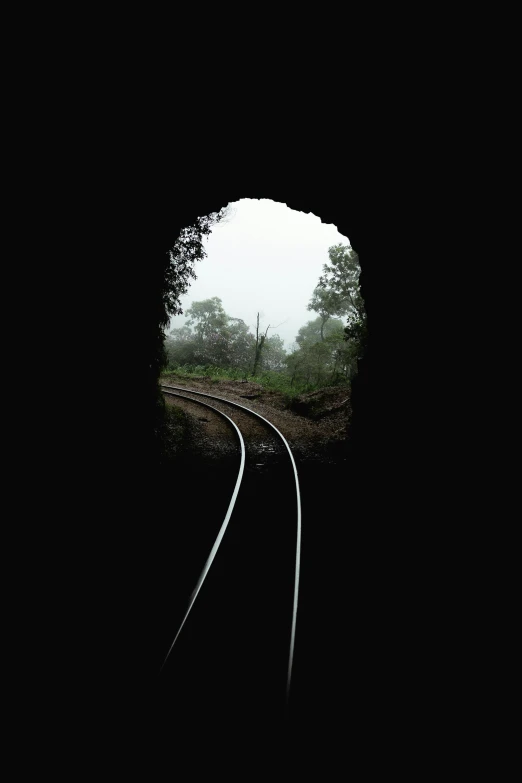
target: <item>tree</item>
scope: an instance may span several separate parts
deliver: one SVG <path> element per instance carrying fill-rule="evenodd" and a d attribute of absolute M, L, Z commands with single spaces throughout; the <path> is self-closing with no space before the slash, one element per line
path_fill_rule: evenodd
<path fill-rule="evenodd" d="M 203 239 L 210 234 L 214 226 L 231 218 L 231 208 L 227 206 L 218 212 L 202 217 L 198 217 L 194 224 L 182 230 L 172 249 L 168 253 L 169 259 L 164 272 L 164 277 L 162 302 L 164 310 L 164 315 L 161 320 L 163 328 L 167 326 L 170 316 L 183 314 L 180 297 L 187 293 L 191 279 L 196 279 L 194 264 L 207 256 L 203 243 Z"/>
<path fill-rule="evenodd" d="M 366 349 L 368 334 L 366 316 L 364 319 L 354 320 L 347 325 L 344 330 L 345 334 L 345 340 L 353 345 L 354 351 L 354 356 L 357 360 L 362 358 Z"/>
<path fill-rule="evenodd" d="M 300 328 L 296 340 L 296 348 L 285 361 L 292 378 L 292 384 L 296 381 L 307 384 L 320 384 L 334 380 L 338 377 L 343 376 L 345 364 L 342 360 L 341 353 L 345 346 L 342 320 L 335 318 L 330 318 L 325 324 L 320 316 Z"/>
<path fill-rule="evenodd" d="M 256 375 L 257 369 L 260 361 L 261 355 L 270 325 L 267 328 L 264 334 L 260 333 L 259 328 L 260 314 L 258 311 L 257 317 L 255 350 L 254 361 L 252 373 L 252 377 Z"/>
<path fill-rule="evenodd" d="M 166 343 L 167 354 L 170 362 L 174 365 L 189 363 L 218 366 L 224 368 L 235 368 L 247 371 L 252 359 L 254 344 L 254 338 L 243 320 L 229 316 L 225 311 L 220 298 L 214 297 L 194 303 L 187 309 L 187 323 L 179 329 L 173 329 Z"/>
<path fill-rule="evenodd" d="M 331 352 L 326 342 L 318 341 L 299 348 L 287 357 L 286 363 L 291 376 L 291 386 L 297 379 L 300 383 L 309 384 L 320 384 L 326 377 L 329 363 L 331 359 Z"/>
<path fill-rule="evenodd" d="M 216 333 L 220 333 L 227 325 L 228 317 L 222 305 L 222 300 L 216 296 L 212 298 L 193 303 L 186 313 L 188 326 L 194 326 L 194 330 L 197 337 L 201 340 L 210 340 Z"/>
<path fill-rule="evenodd" d="M 242 319 L 230 317 L 228 325 L 229 337 L 229 343 L 228 366 L 235 368 L 244 370 L 246 372 L 251 362 L 251 358 L 254 348 L 254 338 L 244 321 Z"/>
<path fill-rule="evenodd" d="M 328 320 L 333 316 L 339 316 L 347 312 L 347 306 L 341 295 L 331 288 L 318 286 L 314 290 L 311 300 L 307 307 L 308 311 L 313 311 L 317 313 L 321 319 L 320 333 L 321 341 L 324 341 L 324 327 Z"/>
<path fill-rule="evenodd" d="M 357 253 L 348 245 L 339 244 L 328 248 L 330 264 L 323 264 L 323 273 L 319 279 L 318 287 L 329 294 L 333 294 L 333 299 L 338 305 L 337 314 L 348 314 L 348 322 L 360 320 L 365 318 L 364 304 L 360 292 L 359 281 L 360 267 Z"/>
<path fill-rule="evenodd" d="M 284 369 L 285 365 L 285 360 L 287 355 L 284 346 L 284 340 L 277 334 L 275 334 L 265 340 L 263 353 L 261 357 L 261 366 L 263 370 L 274 371 L 280 371 Z"/>
<path fill-rule="evenodd" d="M 187 364 L 197 363 L 198 359 L 197 357 L 198 347 L 195 337 L 192 331 L 188 326 L 185 325 L 180 328 L 173 329 L 170 333 L 165 342 L 165 347 L 169 364 L 175 366 Z"/>
<path fill-rule="evenodd" d="M 196 360 L 202 364 L 212 364 L 222 367 L 229 366 L 229 358 L 231 335 L 229 324 L 230 319 L 222 305 L 222 300 L 216 296 L 212 298 L 193 303 L 187 311 L 187 324 L 194 327 L 194 331 L 197 350 Z"/>
<path fill-rule="evenodd" d="M 254 363 L 253 365 L 252 376 L 255 376 L 260 365 L 263 353 L 263 349 L 269 345 L 269 340 L 267 340 L 267 335 L 270 328 L 277 328 L 282 325 L 281 323 L 274 327 L 268 326 L 264 333 L 260 333 L 259 325 L 260 319 L 260 314 L 258 311 L 257 318 L 255 344 Z M 283 341 L 277 336 L 281 344 L 274 342 L 272 344 L 272 349 L 274 353 L 277 347 L 281 348 Z"/>
<path fill-rule="evenodd" d="M 332 318 L 328 320 L 326 324 L 322 324 L 322 318 L 319 316 L 300 327 L 298 334 L 295 339 L 296 343 L 300 347 L 310 346 L 319 341 L 323 341 L 334 333 L 343 333 L 343 324 L 341 320 L 337 318 Z"/>
<path fill-rule="evenodd" d="M 349 357 L 350 374 L 354 373 L 353 366 L 364 353 L 367 339 L 367 321 L 365 309 L 359 286 L 360 266 L 357 253 L 349 246 L 339 244 L 329 248 L 330 264 L 323 264 L 323 273 L 319 279 L 319 286 L 325 293 L 326 302 L 331 292 L 340 304 L 339 314 L 342 312 L 347 315 L 344 340 L 350 344 L 343 353 L 345 358 Z"/>

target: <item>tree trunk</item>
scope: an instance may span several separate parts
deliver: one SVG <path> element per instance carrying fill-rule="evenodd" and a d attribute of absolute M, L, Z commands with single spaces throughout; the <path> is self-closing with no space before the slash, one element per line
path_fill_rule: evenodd
<path fill-rule="evenodd" d="M 321 325 L 320 329 L 321 341 L 324 341 L 324 336 L 323 332 L 324 326 L 329 319 L 330 315 L 325 315 L 327 316 L 322 316 Z"/>
<path fill-rule="evenodd" d="M 260 359 L 265 337 L 262 335 L 259 342 L 259 345 L 256 345 L 256 352 L 253 371 L 252 376 L 256 376 L 257 369 Z"/>
<path fill-rule="evenodd" d="M 263 347 L 270 325 L 268 325 L 264 335 L 259 336 L 259 321 L 260 315 L 258 311 L 257 317 L 256 338 L 256 344 L 254 364 L 252 373 L 252 377 L 256 375 L 258 365 L 260 360 Z"/>

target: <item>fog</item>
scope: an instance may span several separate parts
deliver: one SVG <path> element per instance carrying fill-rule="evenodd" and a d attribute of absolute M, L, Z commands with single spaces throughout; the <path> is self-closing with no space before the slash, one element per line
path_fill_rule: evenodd
<path fill-rule="evenodd" d="M 270 324 L 269 336 L 279 334 L 288 350 L 293 343 L 300 327 L 317 315 L 306 308 L 321 273 L 323 264 L 328 262 L 328 248 L 336 243 L 349 244 L 349 239 L 340 234 L 334 224 L 323 224 L 318 216 L 293 211 L 284 204 L 265 199 L 244 199 L 230 205 L 231 216 L 225 223 L 215 226 L 205 242 L 207 257 L 195 267 L 197 278 L 181 301 L 184 312 L 195 302 L 215 296 L 220 298 L 228 315 L 242 319 L 255 332 L 257 311 L 261 312 L 260 325 L 265 329 Z M 170 329 L 185 324 L 185 314 L 171 319 Z"/>

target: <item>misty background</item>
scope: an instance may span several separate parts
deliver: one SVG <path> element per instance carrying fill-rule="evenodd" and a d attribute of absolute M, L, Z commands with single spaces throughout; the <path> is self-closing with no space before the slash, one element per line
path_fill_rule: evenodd
<path fill-rule="evenodd" d="M 320 217 L 291 210 L 284 204 L 266 199 L 243 199 L 229 205 L 230 217 L 223 223 L 216 225 L 204 243 L 208 257 L 195 265 L 197 280 L 193 281 L 187 294 L 181 298 L 184 314 L 193 302 L 218 297 L 222 300 L 224 310 L 231 316 L 242 319 L 255 335 L 257 312 L 261 313 L 260 324 L 265 330 L 268 324 L 274 327 L 269 334 L 280 334 L 288 351 L 293 344 L 300 327 L 317 316 L 306 309 L 323 267 L 329 261 L 327 248 L 340 243 L 350 245 L 348 238 L 340 234 L 334 225 L 321 223 Z M 184 326 L 186 319 L 185 314 L 172 318 L 167 331 Z"/>

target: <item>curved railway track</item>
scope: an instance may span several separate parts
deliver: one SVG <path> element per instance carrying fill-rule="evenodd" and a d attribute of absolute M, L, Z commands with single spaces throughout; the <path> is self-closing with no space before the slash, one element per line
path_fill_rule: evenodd
<path fill-rule="evenodd" d="M 288 709 L 294 657 L 299 589 L 301 545 L 301 501 L 296 463 L 286 439 L 272 423 L 250 408 L 220 397 L 182 387 L 162 385 L 162 391 L 169 397 L 183 399 L 185 404 L 202 406 L 213 415 L 225 418 L 239 442 L 238 474 L 228 491 L 230 498 L 225 516 L 216 527 L 216 537 L 184 612 L 175 625 L 171 643 L 162 666 L 162 684 L 168 683 L 165 698 L 173 698 L 185 716 L 187 710 L 194 716 L 202 713 L 215 720 L 225 706 L 235 708 L 239 720 L 259 725 L 264 715 L 275 721 L 283 720 Z M 258 436 L 244 437 L 240 430 L 245 417 L 255 418 Z M 196 513 L 190 523 L 197 524 Z"/>
<path fill-rule="evenodd" d="M 189 599 L 188 606 L 182 621 L 162 665 L 161 670 L 163 670 L 190 613 L 216 555 L 226 530 L 234 508 L 244 471 L 245 461 L 245 450 L 244 441 L 240 431 L 236 424 L 225 414 L 207 403 L 197 401 L 197 403 L 207 408 L 211 408 L 226 419 L 235 430 L 239 440 L 241 453 L 240 466 L 231 499 L 224 519 L 206 562 L 200 575 L 196 586 Z M 164 391 L 164 393 L 184 399 L 193 399 L 187 396 L 177 393 Z"/>

